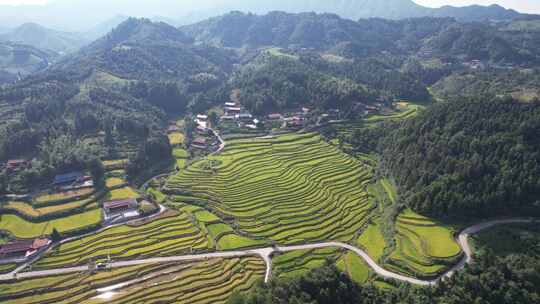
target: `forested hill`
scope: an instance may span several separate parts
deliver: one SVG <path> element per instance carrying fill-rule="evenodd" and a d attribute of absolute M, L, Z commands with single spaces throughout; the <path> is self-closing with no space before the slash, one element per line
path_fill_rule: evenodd
<path fill-rule="evenodd" d="M 464 100 L 434 105 L 417 117 L 397 127 L 393 125 L 389 128 L 380 148 L 383 166 L 399 185 L 403 202 L 419 212 L 435 215 L 440 217 L 462 215 L 470 216 L 510 214 L 525 206 L 539 205 L 540 192 L 540 141 L 538 137 L 540 133 L 540 104 L 524 104 L 509 100 Z"/>
<path fill-rule="evenodd" d="M 427 36 L 434 35 L 450 24 L 454 23 L 453 19 L 435 18 L 422 18 L 403 21 L 396 21 L 380 19 L 364 19 L 357 22 L 331 14 L 302 13 L 294 14 L 276 11 L 265 15 L 258 15 L 235 12 L 180 28 L 186 33 L 200 42 L 210 43 L 228 47 L 240 47 L 247 46 L 252 47 L 271 46 L 309 48 L 327 50 L 343 43 L 351 43 L 378 52 L 384 50 L 398 50 L 400 42 L 406 43 L 409 38 L 416 43 Z"/>
<path fill-rule="evenodd" d="M 234 58 L 234 54 L 226 50 L 202 45 L 194 45 L 192 40 L 179 30 L 165 23 L 155 23 L 149 20 L 131 18 L 122 23 L 107 35 L 91 44 L 75 54 L 67 58 L 54 67 L 56 71 L 86 71 L 97 68 L 128 79 L 151 80 L 182 80 L 199 73 L 208 73 L 222 78 L 225 71 L 231 71 Z"/>
<path fill-rule="evenodd" d="M 41 50 L 31 46 L 22 44 L 7 42 L 6 43 L 0 42 L 0 84 L 13 83 L 18 80 L 32 74 L 46 69 L 58 56 L 58 54 L 52 51 Z"/>
<path fill-rule="evenodd" d="M 462 7 L 445 6 L 440 8 L 430 8 L 419 5 L 412 0 L 299 0 L 292 1 L 286 0 L 261 0 L 257 1 L 245 0 L 230 0 L 220 9 L 215 10 L 213 15 L 228 10 L 240 10 L 263 14 L 276 10 L 281 10 L 294 13 L 306 12 L 329 13 L 336 14 L 346 18 L 356 20 L 364 18 L 382 18 L 395 20 L 411 18 L 426 17 L 451 17 L 463 22 L 494 20 L 509 20 L 522 17 L 523 15 L 516 11 L 496 5 L 484 6 L 474 5 Z"/>
<path fill-rule="evenodd" d="M 528 64 L 539 61 L 537 51 L 540 41 L 540 33 L 523 29 L 509 28 L 507 23 L 500 24 L 461 23 L 449 18 L 425 18 L 409 19 L 398 21 L 378 19 L 363 19 L 356 21 L 341 18 L 337 15 L 308 13 L 292 14 L 281 12 L 272 12 L 266 15 L 256 15 L 237 12 L 231 13 L 188 26 L 180 27 L 183 31 L 198 42 L 233 48 L 275 46 L 300 49 L 305 48 L 331 52 L 343 55 L 361 57 L 386 52 L 398 55 L 432 55 L 459 60 L 470 60 L 475 59 L 496 62 L 507 62 L 521 64 Z"/>
<path fill-rule="evenodd" d="M 62 53 L 77 51 L 78 49 L 89 42 L 78 33 L 64 32 L 53 30 L 34 23 L 26 23 L 14 29 L 0 35 L 0 41 L 11 42 L 28 45 L 41 49 Z"/>

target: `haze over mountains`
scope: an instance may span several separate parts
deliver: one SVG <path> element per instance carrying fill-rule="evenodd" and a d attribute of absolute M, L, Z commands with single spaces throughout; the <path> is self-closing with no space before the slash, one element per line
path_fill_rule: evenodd
<path fill-rule="evenodd" d="M 196 22 L 234 10 L 263 14 L 276 10 L 286 11 L 294 13 L 310 11 L 321 13 L 334 13 L 346 18 L 354 19 L 375 17 L 391 19 L 398 19 L 427 16 L 448 17 L 454 17 L 462 21 L 477 21 L 487 19 L 512 19 L 522 15 L 514 10 L 508 10 L 496 5 L 490 6 L 472 6 L 460 8 L 455 7 L 429 8 L 419 5 L 411 0 L 389 0 L 385 1 L 371 0 L 303 0 L 292 1 L 282 0 L 265 0 L 259 1 L 237 0 L 206 0 L 168 1 L 164 0 L 150 1 L 139 1 L 135 4 L 128 0 L 105 1 L 58 0 L 44 6 L 19 6 L 15 7 L 3 6 L 0 12 L 0 27 L 15 27 L 28 22 L 35 22 L 48 27 L 69 31 L 89 32 L 93 30 L 95 26 L 119 15 L 125 15 L 145 17 L 178 25 L 184 25 Z"/>
<path fill-rule="evenodd" d="M 49 29 L 35 23 L 26 23 L 12 30 L 6 32 L 0 35 L 0 41 L 8 41 L 23 44 L 30 45 L 37 48 L 51 50 L 60 53 L 67 53 L 77 50 L 89 41 L 81 35 L 76 33 L 64 32 Z"/>

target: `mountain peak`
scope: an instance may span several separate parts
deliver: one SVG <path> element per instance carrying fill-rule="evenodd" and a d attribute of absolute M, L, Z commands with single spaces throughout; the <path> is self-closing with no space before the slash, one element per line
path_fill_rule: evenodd
<path fill-rule="evenodd" d="M 179 43 L 183 44 L 192 42 L 192 39 L 188 38 L 185 34 L 176 28 L 166 23 L 160 22 L 153 22 L 149 19 L 145 18 L 137 18 L 131 17 L 121 23 L 105 36 L 92 44 L 91 47 L 99 47 L 112 48 L 118 45 L 134 43 L 156 43 L 160 44 L 175 43 Z"/>

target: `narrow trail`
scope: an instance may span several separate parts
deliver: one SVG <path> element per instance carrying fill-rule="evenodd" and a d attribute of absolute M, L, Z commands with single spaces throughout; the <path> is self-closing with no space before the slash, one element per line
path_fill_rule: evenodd
<path fill-rule="evenodd" d="M 484 222 L 474 225 L 463 230 L 459 235 L 457 240 L 464 254 L 464 256 L 460 262 L 445 273 L 433 280 L 423 280 L 406 276 L 386 270 L 380 266 L 363 250 L 354 246 L 340 242 L 328 242 L 291 246 L 283 246 L 269 247 L 249 250 L 229 251 L 190 255 L 141 259 L 126 261 L 112 262 L 108 264 L 108 268 L 114 268 L 148 264 L 171 263 L 178 262 L 201 261 L 218 258 L 234 258 L 252 256 L 257 256 L 264 260 L 266 267 L 266 271 L 264 281 L 269 282 L 272 275 L 272 255 L 279 253 L 283 253 L 300 250 L 305 250 L 331 248 L 339 248 L 351 251 L 361 257 L 374 272 L 385 278 L 393 279 L 417 285 L 426 286 L 434 285 L 440 280 L 452 276 L 456 271 L 460 270 L 473 261 L 473 254 L 470 245 L 468 241 L 470 236 L 479 232 L 498 225 L 521 223 L 531 223 L 537 221 L 537 219 L 527 218 L 515 218 L 513 219 L 503 219 Z M 28 272 L 17 273 L 16 271 L 8 274 L 0 275 L 0 281 L 6 281 L 14 279 L 41 277 L 46 276 L 89 271 L 88 265 L 87 266 L 74 267 Z"/>
<path fill-rule="evenodd" d="M 208 128 L 215 136 L 220 142 L 219 149 L 209 155 L 216 155 L 222 152 L 226 145 L 226 143 L 219 133 L 214 129 L 212 128 Z"/>

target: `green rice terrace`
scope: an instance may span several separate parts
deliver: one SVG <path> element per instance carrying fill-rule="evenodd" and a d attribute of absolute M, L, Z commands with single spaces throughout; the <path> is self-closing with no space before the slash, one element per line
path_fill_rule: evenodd
<path fill-rule="evenodd" d="M 344 153 L 334 145 L 326 142 L 316 132 L 272 137 L 230 140 L 220 154 L 193 161 L 185 168 L 178 166 L 179 171 L 165 181 L 151 183 L 147 192 L 169 209 L 151 221 L 117 226 L 64 243 L 48 252 L 31 266 L 31 271 L 37 271 L 89 265 L 105 262 L 188 255 L 210 252 L 337 241 L 350 244 L 363 249 L 379 264 L 393 272 L 419 278 L 434 278 L 454 265 L 463 254 L 454 239 L 454 230 L 407 210 L 398 216 L 394 235 L 388 235 L 382 220 L 385 209 L 396 201 L 397 194 L 390 181 L 375 179 L 372 159 L 355 158 Z M 105 272 L 55 275 L 40 279 L 31 278 L 18 280 L 0 287 L 0 302 L 5 303 L 40 303 L 46 301 L 57 303 L 153 303 L 164 300 L 179 303 L 224 303 L 234 290 L 246 290 L 265 276 L 265 263 L 258 256 L 226 259 L 211 259 L 201 262 L 149 264 L 117 268 Z M 273 256 L 273 276 L 294 277 L 321 265 L 330 257 L 338 267 L 359 283 L 370 281 L 381 287 L 390 287 L 355 253 L 336 248 L 291 251 Z M 106 183 L 115 188 L 105 195 L 109 199 L 137 195 L 132 189 L 123 185 L 121 179 L 112 173 Z M 17 230 L 21 223 L 15 222 L 14 227 L 0 227 L 26 237 L 39 235 L 51 227 L 64 227 L 59 224 L 34 225 L 30 228 Z M 80 225 L 92 224 L 77 218 L 64 217 L 58 221 Z M 97 215 L 85 217 L 85 221 L 100 220 L 100 209 L 88 209 Z M 175 155 L 183 166 L 187 154 L 177 149 Z"/>

